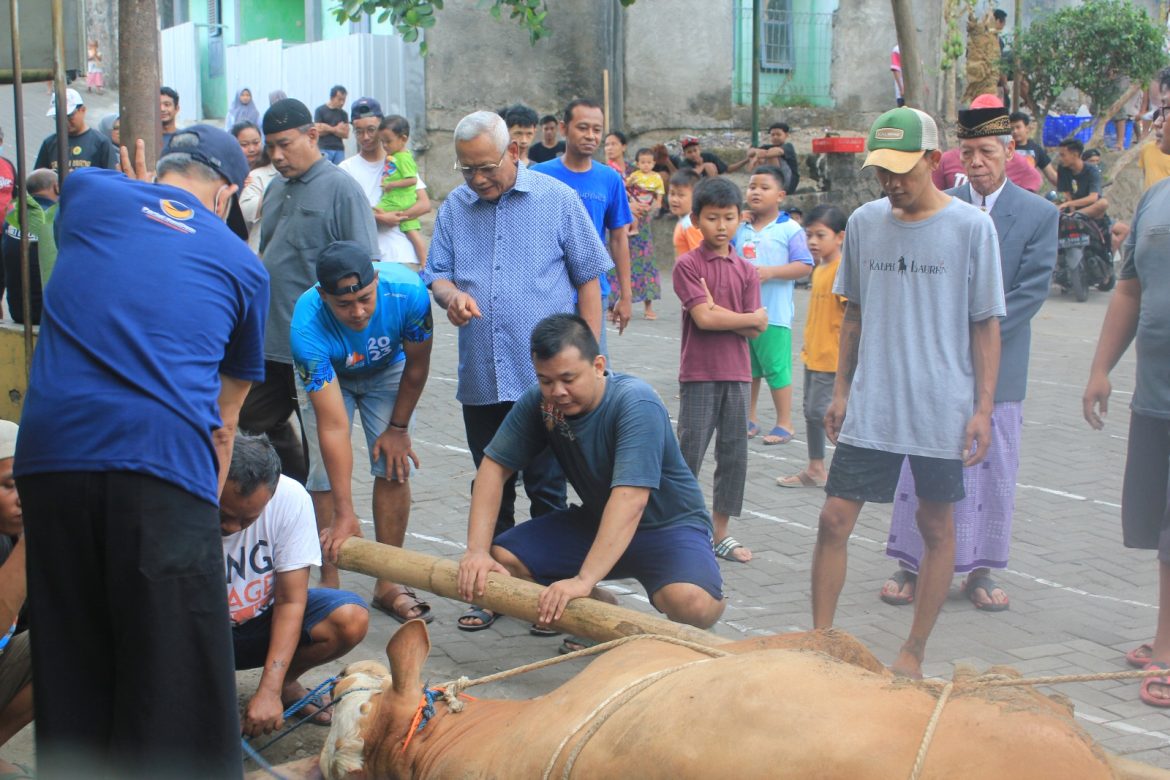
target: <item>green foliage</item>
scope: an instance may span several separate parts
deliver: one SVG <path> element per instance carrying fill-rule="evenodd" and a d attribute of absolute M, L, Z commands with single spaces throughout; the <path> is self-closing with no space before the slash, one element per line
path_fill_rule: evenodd
<path fill-rule="evenodd" d="M 1065 88 L 1074 87 L 1089 95 L 1096 110 L 1101 111 L 1119 96 L 1118 80 L 1125 75 L 1135 82 L 1144 83 L 1166 64 L 1163 32 L 1142 10 L 1126 0 L 1088 0 L 1082 4 L 1063 8 L 1034 22 L 1020 34 L 1016 46 L 1022 69 L 1030 84 L 1033 103 L 1038 107 L 1047 107 Z"/>
<path fill-rule="evenodd" d="M 332 12 L 339 23 L 359 20 L 364 16 L 375 17 L 380 24 L 389 20 L 404 41 L 414 42 L 419 40 L 421 31 L 433 27 L 436 21 L 436 12 L 443 10 L 444 0 L 337 0 Z M 546 23 L 548 12 L 546 0 L 479 0 L 479 7 L 486 8 L 493 19 L 500 20 L 506 10 L 511 19 L 527 30 L 532 44 L 550 35 L 553 29 Z M 635 0 L 620 0 L 622 6 L 632 6 Z M 428 46 L 423 40 L 419 49 L 425 54 Z"/>

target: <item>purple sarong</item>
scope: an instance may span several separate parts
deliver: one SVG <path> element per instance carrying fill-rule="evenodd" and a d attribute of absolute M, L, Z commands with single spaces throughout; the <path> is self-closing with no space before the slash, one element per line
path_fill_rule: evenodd
<path fill-rule="evenodd" d="M 1009 555 L 1016 480 L 1019 463 L 1019 447 L 1022 425 L 1022 402 L 1002 402 L 994 405 L 991 422 L 992 442 L 984 462 L 963 470 L 966 497 L 954 506 L 955 542 L 955 573 L 965 573 L 977 568 L 1006 568 Z M 925 549 L 915 519 L 918 506 L 914 481 L 908 461 L 904 461 L 895 497 L 891 526 L 886 554 L 899 560 L 902 567 L 916 572 Z"/>

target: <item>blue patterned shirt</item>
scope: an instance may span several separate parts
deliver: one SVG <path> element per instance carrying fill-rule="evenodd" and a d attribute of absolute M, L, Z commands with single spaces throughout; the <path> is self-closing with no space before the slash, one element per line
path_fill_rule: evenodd
<path fill-rule="evenodd" d="M 474 298 L 482 315 L 459 329 L 459 382 L 456 400 L 465 405 L 485 405 L 516 400 L 537 381 L 529 352 L 529 337 L 535 325 L 550 314 L 576 312 L 577 288 L 603 275 L 613 264 L 575 190 L 553 178 L 519 167 L 514 187 L 494 202 L 482 200 L 465 183 L 452 191 L 438 211 L 423 278 L 428 287 L 437 279 L 446 280 Z"/>

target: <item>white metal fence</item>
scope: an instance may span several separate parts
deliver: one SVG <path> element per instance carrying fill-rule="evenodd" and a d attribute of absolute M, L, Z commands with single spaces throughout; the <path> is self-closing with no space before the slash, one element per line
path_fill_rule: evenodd
<path fill-rule="evenodd" d="M 226 73 L 228 101 L 243 87 L 251 89 L 261 113 L 268 107 L 268 92 L 278 89 L 303 102 L 311 109 L 327 101 L 331 86 L 338 84 L 346 86 L 349 102 L 364 96 L 378 99 L 386 114 L 397 113 L 406 116 L 414 128 L 424 128 L 425 109 L 423 64 L 416 47 L 406 45 L 396 36 L 357 33 L 345 37 L 285 47 L 281 41 L 264 39 L 226 48 Z"/>
<path fill-rule="evenodd" d="M 204 119 L 201 86 L 201 66 L 198 29 L 194 23 L 187 22 L 161 31 L 160 49 L 162 64 L 162 83 L 175 89 L 180 96 L 180 118 L 183 123 Z"/>

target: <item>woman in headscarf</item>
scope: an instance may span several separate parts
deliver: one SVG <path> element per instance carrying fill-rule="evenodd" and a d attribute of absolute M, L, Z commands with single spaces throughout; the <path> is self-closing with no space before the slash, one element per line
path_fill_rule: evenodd
<path fill-rule="evenodd" d="M 238 141 L 250 167 L 250 172 L 239 195 L 239 204 L 248 228 L 248 245 L 257 253 L 260 239 L 261 208 L 265 190 L 277 175 L 277 171 L 271 163 L 264 146 L 259 128 L 252 122 L 244 121 L 230 127 L 230 132 Z"/>
<path fill-rule="evenodd" d="M 282 90 L 274 90 L 269 93 L 270 106 L 278 102 L 287 98 L 286 93 Z"/>
<path fill-rule="evenodd" d="M 100 121 L 98 127 L 98 131 L 112 142 L 117 150 L 121 146 L 120 141 L 120 118 L 118 114 L 111 113 L 104 116 Z"/>
<path fill-rule="evenodd" d="M 249 122 L 259 127 L 261 120 L 260 114 L 254 103 L 251 91 L 246 87 L 239 90 L 232 103 L 226 118 L 225 127 L 231 128 L 241 122 Z"/>

